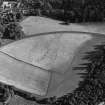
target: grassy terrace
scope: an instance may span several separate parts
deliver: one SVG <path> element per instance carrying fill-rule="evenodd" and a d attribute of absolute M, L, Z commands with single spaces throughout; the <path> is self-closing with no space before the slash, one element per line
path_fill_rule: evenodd
<path fill-rule="evenodd" d="M 34 35 L 37 35 L 35 39 L 39 37 L 37 34 L 42 33 L 49 33 L 53 36 L 57 36 L 62 35 L 60 36 L 64 35 L 66 38 L 66 36 L 71 37 L 70 40 L 73 40 L 74 43 L 79 44 L 76 41 L 82 42 L 84 39 L 78 40 L 78 39 L 82 34 L 86 39 L 86 36 L 90 36 L 92 35 L 95 37 L 88 43 L 86 43 L 81 46 L 82 47 L 77 55 L 77 56 L 74 63 L 75 67 L 79 67 L 78 66 L 76 62 L 83 63 L 85 62 L 80 62 L 81 60 L 81 54 L 86 52 L 91 52 L 91 48 L 92 50 L 95 46 L 93 45 L 99 45 L 104 43 L 104 32 L 105 34 L 104 28 L 104 24 L 99 23 L 95 24 L 94 23 L 80 24 L 76 24 L 64 25 L 60 24 L 63 22 L 41 17 L 29 17 L 27 18 L 21 22 L 20 21 L 20 25 L 23 27 L 24 34 L 25 32 L 26 37 L 30 37 L 31 39 L 31 36 L 34 37 Z M 68 98 L 74 100 L 72 99 L 76 96 L 74 94 L 80 95 L 77 88 L 76 93 L 73 93 L 73 95 L 71 95 L 69 89 L 67 87 L 69 87 L 70 87 L 72 82 L 70 81 L 69 74 L 71 75 L 71 73 L 66 73 L 69 75 L 67 75 L 65 74 L 67 78 L 67 80 L 65 79 L 62 83 L 61 87 L 58 88 L 58 90 L 56 90 L 55 95 L 57 92 L 57 94 L 61 93 L 61 95 L 62 97 L 57 99 L 57 101 L 55 101 L 51 104 L 56 105 L 56 104 L 58 105 L 62 104 L 63 105 L 67 105 L 68 99 Z M 15 102 L 18 105 L 24 105 L 28 103 L 28 105 L 37 105 L 34 101 L 30 101 L 16 95 L 13 99 L 12 101 L 11 99 L 10 105 L 15 105 Z M 103 96 L 104 90 L 101 91 L 103 92 L 102 95 L 100 97 L 99 94 L 98 93 L 98 98 L 101 97 L 99 100 L 93 100 L 97 103 L 101 103 L 99 102 L 104 101 L 104 94 Z M 72 79 L 74 79 L 75 81 L 79 79 L 76 79 L 75 76 L 77 76 L 78 77 L 77 73 L 76 75 L 73 70 L 72 74 L 73 72 L 74 74 L 71 76 L 75 75 L 74 76 Z M 70 94 L 68 95 L 62 96 L 62 94 L 64 94 L 65 93 L 64 88 L 67 88 L 66 92 Z M 37 102 L 41 103 L 45 102 L 45 100 L 37 100 Z M 80 71 L 75 71 L 80 73 L 81 70 L 83 68 L 81 67 L 76 69 L 80 70 Z M 93 85 L 94 82 L 90 85 L 89 86 L 94 89 L 95 87 Z M 96 91 L 100 91 L 100 89 L 98 85 L 96 84 L 94 84 L 95 86 L 97 85 L 98 90 Z M 42 40 L 46 35 L 41 34 Z M 97 81 L 101 81 L 102 79 L 98 77 L 95 78 L 99 80 Z M 54 95 L 54 92 L 53 92 L 48 95 L 50 96 Z M 98 49 L 102 47 L 103 51 L 105 49 L 101 46 L 99 46 Z M 59 31 L 63 31 L 59 33 L 57 34 L 56 34 L 58 30 Z M 57 41 L 55 41 L 56 43 L 53 44 L 59 45 L 60 44 L 55 44 L 59 42 Z M 72 44 L 72 41 L 70 41 L 71 44 L 69 45 L 74 45 L 76 44 Z M 99 34 L 92 34 L 90 33 L 101 33 Z M 81 101 L 83 99 L 86 97 L 81 97 Z M 40 41 L 39 39 L 38 43 L 41 42 L 41 43 L 44 41 Z M 88 92 L 95 92 L 95 90 L 93 91 L 88 90 L 90 91 Z M 87 79 L 86 85 L 87 87 L 88 80 Z M 76 103 L 74 104 L 72 102 L 72 105 L 77 105 Z M 65 103 L 62 102 L 64 102 L 64 98 L 66 99 Z M 21 51 L 25 48 L 24 46 L 21 50 Z M 71 89 L 76 89 L 73 87 L 71 87 Z M 80 82 L 74 82 L 78 84 Z M 53 88 L 52 90 L 50 86 L 51 91 L 53 91 Z M 51 55 L 51 52 L 48 53 L 50 53 L 49 56 Z M 31 43 L 28 45 L 31 46 Z M 92 98 L 95 99 L 96 99 L 96 97 Z M 89 105 L 87 104 L 82 104 L 85 105 Z M 21 40 L 19 41 L 21 42 L 23 41 Z M 97 95 L 91 94 L 95 96 Z M 27 51 L 22 51 L 24 52 L 26 52 Z M 88 81 L 90 82 L 92 82 L 93 81 Z M 76 40 L 73 39 L 77 38 L 76 39 Z M 16 42 L 17 44 L 18 42 L 18 41 Z M 51 43 L 47 44 L 50 45 L 50 44 Z M 28 46 L 27 43 L 26 46 Z M 60 89 L 61 91 L 61 92 L 59 91 Z M 14 44 L 13 46 L 15 47 Z M 94 75 L 97 76 L 99 75 Z M 83 93 L 85 92 L 84 90 Z M 59 104 L 56 103 L 58 102 Z M 70 35 L 69 33 L 70 31 Z M 40 43 L 39 45 L 41 45 Z M 44 45 L 43 43 L 42 45 Z M 29 46 L 28 48 L 30 48 Z M 73 46 L 72 48 L 74 48 Z M 98 51 L 97 49 L 96 51 Z M 52 55 L 54 55 L 53 53 Z M 103 74 L 102 76 L 104 76 Z M 78 86 L 77 84 L 76 86 Z M 64 86 L 68 86 L 66 87 Z M 87 89 L 86 91 L 88 91 Z M 71 98 L 69 97 L 73 97 Z M 50 33 L 51 32 L 53 33 Z M 84 33 L 85 32 L 87 33 Z M 46 43 L 46 40 L 45 41 Z M 101 58 L 101 55 L 100 56 Z M 80 61 L 77 61 L 78 60 Z M 89 80 L 89 77 L 88 78 Z M 103 81 L 102 82 L 103 84 Z M 75 87 L 75 84 L 74 85 Z"/>

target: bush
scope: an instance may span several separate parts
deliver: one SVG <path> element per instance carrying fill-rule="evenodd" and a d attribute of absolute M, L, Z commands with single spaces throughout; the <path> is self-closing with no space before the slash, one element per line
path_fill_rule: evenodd
<path fill-rule="evenodd" d="M 16 15 L 16 20 L 18 21 L 22 19 L 23 17 L 22 13 L 21 12 L 17 12 Z"/>
<path fill-rule="evenodd" d="M 105 5 L 104 7 L 105 1 L 103 0 L 101 0 L 101 3 L 100 0 L 84 0 L 84 3 L 83 0 L 75 1 L 77 0 L 50 0 L 46 3 L 45 4 L 44 10 L 43 8 L 44 11 L 46 6 L 47 8 L 46 10 L 54 11 L 56 12 L 49 12 L 47 15 L 47 16 L 52 18 L 65 21 L 70 20 L 70 22 L 89 22 L 104 21 L 105 15 L 104 16 L 105 12 Z M 64 13 L 63 15 L 61 11 L 64 11 Z M 47 0 L 43 0 L 45 1 Z M 44 14 L 46 15 L 45 13 Z"/>
<path fill-rule="evenodd" d="M 3 38 L 11 39 L 15 40 L 22 39 L 24 36 L 24 31 L 23 33 L 22 28 L 19 24 L 15 23 L 10 23 L 10 24 L 6 26 L 3 34 Z"/>

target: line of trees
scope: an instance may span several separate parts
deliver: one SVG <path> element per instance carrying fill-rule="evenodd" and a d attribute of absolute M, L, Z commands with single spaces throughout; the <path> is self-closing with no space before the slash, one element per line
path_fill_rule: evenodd
<path fill-rule="evenodd" d="M 22 39 L 25 35 L 23 31 L 22 32 L 22 27 L 20 26 L 18 22 L 21 18 L 20 13 L 18 13 L 15 15 L 12 13 L 5 13 L 7 14 L 0 15 L 0 42 L 2 38 L 3 39 L 10 39 L 15 40 Z M 0 47 L 2 45 L 1 41 L 0 43 Z"/>
<path fill-rule="evenodd" d="M 66 21 L 67 20 L 71 20 L 71 22 L 82 22 L 99 21 L 103 21 L 105 17 L 105 1 L 103 0 L 21 0 L 22 3 L 29 8 L 40 10 L 40 13 L 36 14 L 39 15 L 43 15 L 53 18 Z M 34 10 L 33 12 L 35 12 Z"/>

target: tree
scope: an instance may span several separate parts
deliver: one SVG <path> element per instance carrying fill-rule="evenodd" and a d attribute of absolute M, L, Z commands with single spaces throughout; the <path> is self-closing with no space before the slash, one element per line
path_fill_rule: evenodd
<path fill-rule="evenodd" d="M 11 39 L 15 40 L 22 39 L 24 36 L 24 34 L 22 30 L 21 31 L 22 27 L 18 24 L 13 22 L 14 23 L 11 23 L 7 25 L 3 34 L 3 38 Z"/>

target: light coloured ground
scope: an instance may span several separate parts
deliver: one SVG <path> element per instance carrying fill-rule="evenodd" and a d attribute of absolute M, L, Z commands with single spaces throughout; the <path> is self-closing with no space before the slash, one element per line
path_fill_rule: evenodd
<path fill-rule="evenodd" d="M 39 36 L 35 36 L 21 40 L 15 42 L 3 47 L 1 47 L 0 52 L 0 81 L 1 81 L 7 84 L 16 86 L 17 88 L 22 89 L 28 92 L 43 96 L 44 96 L 47 94 L 48 86 L 49 83 L 51 88 L 51 89 L 56 91 L 58 85 L 57 84 L 61 85 L 60 83 L 67 80 L 67 75 L 70 76 L 70 79 L 68 76 L 69 81 L 67 82 L 71 82 L 71 79 L 74 79 L 74 83 L 71 84 L 72 88 L 68 87 L 70 86 L 64 87 L 62 87 L 62 93 L 66 94 L 65 93 L 65 88 L 68 88 L 70 92 L 74 88 L 78 86 L 78 81 L 80 81 L 79 76 L 75 74 L 78 72 L 73 72 L 72 67 L 71 69 L 72 63 L 74 58 L 76 53 L 77 53 L 80 46 L 81 46 L 86 42 L 92 40 L 93 37 L 89 34 L 88 36 L 88 34 L 64 33 L 58 33 L 56 34 L 51 34 Z M 9 57 L 9 56 L 13 57 L 20 60 L 22 61 L 18 61 L 14 59 Z M 59 92 L 56 92 L 59 94 L 54 94 L 58 96 L 61 92 L 59 87 Z M 53 81 L 50 79 L 54 77 L 55 81 Z M 50 93 L 50 89 L 49 91 L 48 95 Z M 67 74 L 64 72 L 68 72 Z M 50 85 L 51 80 L 52 82 Z M 52 77 L 49 76 L 53 75 L 52 76 Z"/>
<path fill-rule="evenodd" d="M 72 24 L 72 23 L 69 25 L 64 25 L 60 24 L 62 23 L 61 21 L 53 20 L 48 18 L 40 17 L 35 17 L 31 16 L 27 18 L 20 23 L 20 24 L 23 28 L 23 30 L 27 36 L 34 34 L 47 32 L 62 31 L 77 31 L 84 32 L 103 33 L 104 35 L 105 31 L 105 24 L 103 23 L 95 23 L 79 24 Z"/>
<path fill-rule="evenodd" d="M 20 23 L 23 28 L 24 31 L 27 36 L 29 36 L 33 34 L 49 32 L 60 31 L 75 31 L 86 32 L 101 33 L 105 34 L 104 23 L 102 26 L 100 23 L 96 25 L 92 24 L 71 24 L 67 26 L 65 25 L 61 25 L 62 22 L 53 20 L 47 18 L 39 17 L 29 17 Z M 60 84 L 59 88 L 57 89 L 57 88 L 54 84 L 53 86 L 55 87 L 48 87 L 51 88 L 47 91 L 51 90 L 52 91 L 49 95 L 49 96 L 51 95 L 60 93 L 60 91 L 59 90 L 63 91 L 65 87 L 65 91 L 68 92 L 69 92 L 69 87 L 74 89 L 76 82 L 76 87 L 78 83 L 78 79 L 81 77 L 76 75 L 75 72 L 69 73 L 71 72 L 67 72 L 64 76 L 63 79 L 64 79 Z M 80 53 L 77 53 L 77 56 L 75 58 L 75 62 L 72 64 L 75 66 L 79 63 L 83 62 L 80 60 L 81 56 L 82 53 L 89 50 L 93 49 L 92 46 L 97 43 L 98 44 L 102 42 L 104 42 L 104 37 L 97 36 L 92 39 L 91 39 L 90 35 L 87 35 L 85 34 L 83 35 L 86 40 L 88 40 L 86 36 L 87 36 L 92 40 L 88 43 L 84 44 L 84 45 L 81 50 L 80 48 Z M 12 99 L 10 105 L 38 105 L 35 102 L 29 101 L 21 97 L 17 96 Z M 84 43 L 82 42 L 83 40 L 78 36 L 81 36 L 81 34 L 73 34 L 72 33 L 69 35 L 73 37 L 69 38 L 73 43 L 67 43 L 75 46 L 73 45 L 78 45 L 80 44 L 76 42 Z M 51 82 L 55 81 L 55 85 L 56 84 L 58 85 L 55 79 L 56 78 L 63 78 L 56 75 L 54 75 Z M 57 42 L 56 40 L 52 48 L 55 47 L 56 49 Z M 49 51 L 49 55 L 47 56 L 49 56 L 54 53 L 51 53 Z M 56 88 L 57 90 L 56 89 L 55 93 L 53 88 Z M 42 41 L 42 46 L 45 42 L 47 41 L 43 42 Z M 63 65 L 62 67 L 60 67 L 62 70 Z M 49 41 L 48 46 L 50 43 Z M 68 49 L 64 49 L 67 50 L 68 52 Z M 66 35 L 64 34 L 63 34 L 64 36 Z M 66 38 L 65 42 L 67 40 Z M 22 48 L 21 52 L 23 50 Z M 44 60 L 43 63 L 45 63 Z M 71 52 L 73 53 L 72 50 Z M 75 36 L 77 35 L 77 37 Z M 72 48 L 74 48 L 73 46 Z M 65 54 L 67 54 L 66 52 Z M 67 57 L 66 59 L 68 59 Z M 70 69 L 69 67 L 68 69 Z M 71 80 L 70 78 L 71 76 Z"/>

